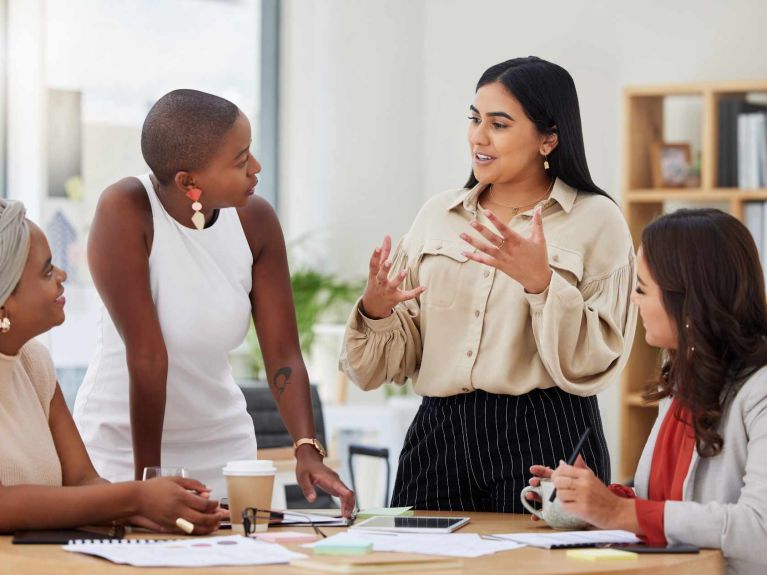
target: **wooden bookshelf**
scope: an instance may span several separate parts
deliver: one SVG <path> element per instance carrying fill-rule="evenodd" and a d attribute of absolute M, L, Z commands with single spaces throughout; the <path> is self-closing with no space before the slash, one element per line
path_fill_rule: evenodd
<path fill-rule="evenodd" d="M 666 202 L 688 205 L 725 204 L 733 215 L 742 220 L 744 203 L 748 201 L 767 201 L 767 189 L 717 188 L 718 112 L 721 97 L 745 96 L 750 93 L 767 93 L 767 81 L 736 82 L 627 87 L 624 91 L 624 157 L 623 208 L 635 245 L 638 249 L 643 228 L 664 211 Z M 656 142 L 664 141 L 664 100 L 678 96 L 700 98 L 702 105 L 700 153 L 700 186 L 695 188 L 654 188 L 652 184 L 652 145 Z M 644 328 L 639 320 L 630 358 L 621 381 L 621 451 L 618 480 L 623 481 L 633 476 L 642 450 L 657 415 L 657 406 L 643 404 L 642 393 L 656 376 L 659 363 L 659 351 L 646 344 Z"/>

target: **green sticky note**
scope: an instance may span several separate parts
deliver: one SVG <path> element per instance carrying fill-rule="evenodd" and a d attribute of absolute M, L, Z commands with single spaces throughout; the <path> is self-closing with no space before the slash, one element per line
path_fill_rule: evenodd
<path fill-rule="evenodd" d="M 415 514 L 411 506 L 407 507 L 383 508 L 370 508 L 359 511 L 357 515 L 357 519 L 365 519 L 378 516 L 411 516 Z"/>
<path fill-rule="evenodd" d="M 374 544 L 370 541 L 346 539 L 342 541 L 336 541 L 332 540 L 318 542 L 314 546 L 314 555 L 363 555 L 371 552 Z"/>

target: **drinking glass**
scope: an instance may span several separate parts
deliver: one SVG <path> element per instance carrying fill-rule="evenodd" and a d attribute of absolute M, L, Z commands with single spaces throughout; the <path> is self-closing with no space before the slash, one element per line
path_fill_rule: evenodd
<path fill-rule="evenodd" d="M 153 466 L 151 467 L 145 467 L 143 471 L 143 480 L 147 480 L 158 477 L 190 477 L 187 469 L 183 467 L 169 467 Z"/>

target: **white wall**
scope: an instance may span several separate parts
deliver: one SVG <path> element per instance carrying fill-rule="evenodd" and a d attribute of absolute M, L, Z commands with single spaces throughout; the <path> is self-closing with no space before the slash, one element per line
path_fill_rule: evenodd
<path fill-rule="evenodd" d="M 423 175 L 421 137 L 423 132 L 421 108 L 423 67 L 421 62 L 422 4 L 408 0 L 367 1 L 345 0 L 314 2 L 307 0 L 285 0 L 282 4 L 280 131 L 280 213 L 289 238 L 307 237 L 300 251 L 315 265 L 348 275 L 366 274 L 366 262 L 375 245 L 386 232 L 398 237 L 405 232 L 426 194 L 422 184 Z"/>
<path fill-rule="evenodd" d="M 323 229 L 328 233 L 318 257 L 328 268 L 364 275 L 369 251 L 385 230 L 397 235 L 407 229 L 418 207 L 429 195 L 463 184 L 470 168 L 465 139 L 466 113 L 477 80 L 486 67 L 511 57 L 536 55 L 556 62 L 570 71 L 578 87 L 588 160 L 595 182 L 620 198 L 622 127 L 621 89 L 624 85 L 757 78 L 767 77 L 767 52 L 764 48 L 764 23 L 767 19 L 767 2 L 756 0 L 647 0 L 634 2 L 607 0 L 551 0 L 541 3 L 501 0 L 365 0 L 328 0 L 321 2 L 286 0 L 283 22 L 282 101 L 281 199 L 288 236 Z M 599 397 L 613 460 L 618 461 L 618 385 Z"/>
<path fill-rule="evenodd" d="M 38 221 L 41 213 L 41 202 L 45 189 L 45 123 L 46 114 L 44 80 L 44 56 L 45 42 L 43 22 L 44 7 L 42 0 L 9 0 L 8 5 L 8 22 L 7 103 L 9 112 L 7 119 L 7 193 L 9 198 L 24 201 L 28 217 Z"/>
<path fill-rule="evenodd" d="M 486 67 L 514 56 L 536 55 L 565 66 L 574 78 L 579 94 L 588 161 L 595 181 L 619 197 L 620 193 L 622 126 L 621 90 L 624 85 L 758 78 L 767 77 L 767 53 L 764 49 L 763 23 L 767 17 L 767 3 L 757 0 L 674 0 L 616 1 L 606 0 L 554 0 L 539 4 L 500 0 L 428 0 L 425 7 L 424 62 L 424 147 L 430 151 L 424 170 L 424 186 L 430 194 L 462 180 L 469 168 L 464 140 L 465 114 L 476 82 Z"/>

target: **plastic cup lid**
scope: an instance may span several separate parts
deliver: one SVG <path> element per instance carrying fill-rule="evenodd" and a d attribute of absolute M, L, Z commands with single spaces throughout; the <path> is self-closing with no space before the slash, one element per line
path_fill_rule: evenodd
<path fill-rule="evenodd" d="M 228 462 L 226 466 L 222 469 L 224 475 L 235 476 L 268 475 L 272 475 L 277 472 L 272 460 L 238 460 Z"/>

